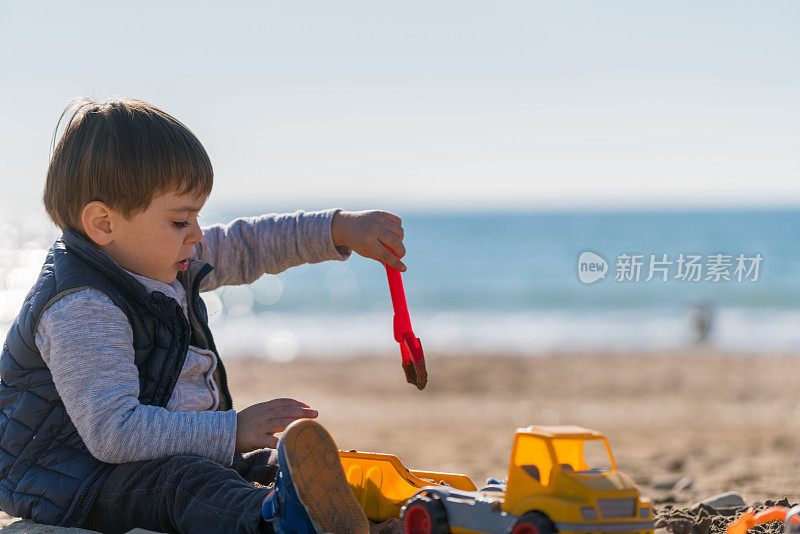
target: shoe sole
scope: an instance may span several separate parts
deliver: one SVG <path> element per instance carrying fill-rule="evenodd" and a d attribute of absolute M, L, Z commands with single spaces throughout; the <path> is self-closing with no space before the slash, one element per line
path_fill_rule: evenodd
<path fill-rule="evenodd" d="M 295 489 L 313 522 L 326 533 L 339 534 L 369 534 L 369 524 L 365 514 L 355 497 L 345 477 L 336 445 L 329 433 L 318 422 L 307 419 L 293 422 L 283 434 L 284 445 L 283 449 Z"/>

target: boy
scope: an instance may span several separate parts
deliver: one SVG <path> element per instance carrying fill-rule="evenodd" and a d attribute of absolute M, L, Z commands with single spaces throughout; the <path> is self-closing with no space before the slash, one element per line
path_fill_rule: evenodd
<path fill-rule="evenodd" d="M 199 293 L 224 285 L 251 283 L 266 272 L 276 273 L 296 264 L 347 259 L 352 250 L 405 271 L 405 267 L 384 245 L 403 257 L 401 219 L 384 211 L 344 212 L 338 210 L 238 219 L 227 226 L 198 227 L 198 214 L 212 189 L 213 171 L 206 152 L 193 134 L 173 117 L 141 101 L 126 99 L 97 103 L 85 101 L 76 107 L 52 156 L 44 190 L 45 211 L 64 234 L 51 248 L 39 277 L 8 334 L 0 362 L 0 509 L 39 522 L 121 533 L 137 527 L 163 532 L 301 532 L 367 533 L 367 521 L 344 478 L 334 442 L 314 419 L 318 412 L 294 399 L 277 399 L 234 411 L 224 368 L 209 329 L 205 307 Z M 254 487 L 228 465 L 247 475 L 268 472 L 275 462 L 263 449 L 278 447 L 275 490 Z M 261 450 L 247 459 L 241 454 Z M 273 434 L 285 431 L 280 442 Z"/>

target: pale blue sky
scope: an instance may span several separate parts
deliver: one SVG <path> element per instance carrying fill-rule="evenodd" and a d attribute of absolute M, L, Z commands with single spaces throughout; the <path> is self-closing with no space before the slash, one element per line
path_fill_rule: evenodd
<path fill-rule="evenodd" d="M 207 2 L 0 2 L 0 178 L 7 198 L 36 198 L 41 191 L 53 128 L 65 104 L 74 96 L 130 96 L 153 102 L 186 123 L 204 143 L 215 166 L 214 204 L 244 202 L 268 210 L 290 206 L 498 208 L 720 205 L 800 205 L 800 3 L 793 1 L 749 2 L 536 1 L 272 2 L 233 3 Z"/>

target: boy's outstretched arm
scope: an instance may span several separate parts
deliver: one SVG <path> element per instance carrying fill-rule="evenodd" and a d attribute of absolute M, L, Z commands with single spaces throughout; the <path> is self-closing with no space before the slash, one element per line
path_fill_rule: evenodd
<path fill-rule="evenodd" d="M 210 291 L 220 286 L 251 283 L 265 273 L 276 274 L 296 265 L 332 260 L 345 260 L 350 256 L 352 244 L 359 254 L 383 261 L 397 260 L 380 243 L 385 243 L 402 256 L 402 228 L 399 218 L 392 214 L 379 211 L 347 212 L 337 209 L 315 212 L 298 211 L 291 214 L 267 214 L 257 217 L 239 218 L 226 225 L 219 224 L 203 228 L 203 240 L 195 246 L 195 258 L 211 264 L 215 269 L 203 280 L 200 291 Z"/>
<path fill-rule="evenodd" d="M 200 291 L 210 291 L 220 286 L 247 284 L 256 280 L 265 273 L 276 274 L 296 265 L 333 260 L 346 260 L 352 251 L 343 247 L 335 248 L 331 235 L 331 224 L 337 209 L 312 212 L 299 211 L 289 214 L 265 214 L 260 216 L 238 218 L 227 224 L 218 224 L 202 228 L 203 238 L 195 247 L 195 258 L 210 264 L 215 268 L 202 282 Z"/>

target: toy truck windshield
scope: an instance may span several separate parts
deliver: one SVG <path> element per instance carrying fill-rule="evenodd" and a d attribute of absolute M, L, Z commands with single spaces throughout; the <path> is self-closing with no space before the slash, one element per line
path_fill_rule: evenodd
<path fill-rule="evenodd" d="M 574 473 L 587 475 L 607 473 L 613 471 L 615 467 L 607 442 L 602 438 L 556 438 L 551 441 L 556 457 L 556 462 L 559 466 L 562 473 Z"/>

